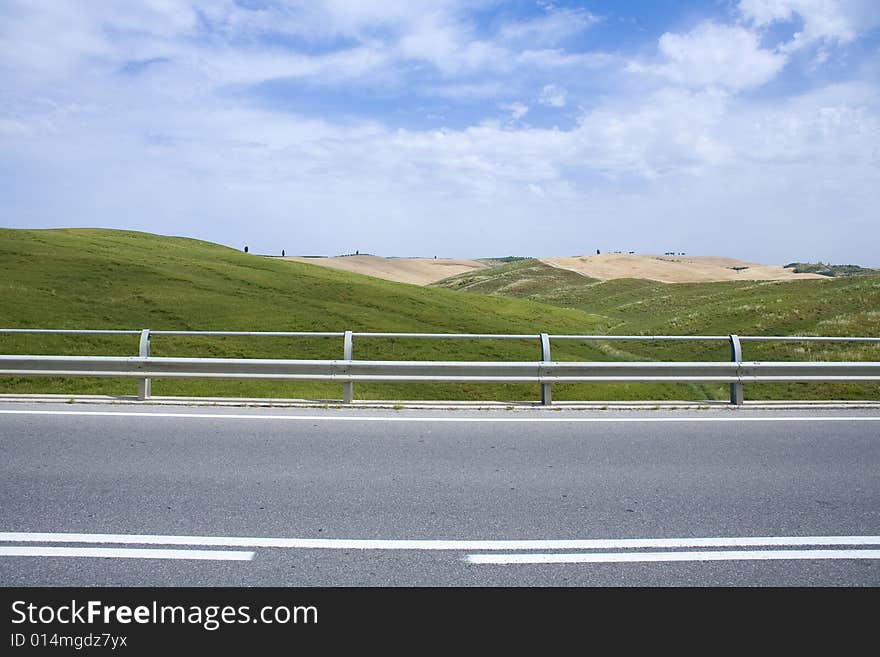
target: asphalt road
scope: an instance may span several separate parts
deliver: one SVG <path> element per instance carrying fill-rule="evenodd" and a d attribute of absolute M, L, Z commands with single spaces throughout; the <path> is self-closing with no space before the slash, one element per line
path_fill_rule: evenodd
<path fill-rule="evenodd" d="M 755 411 L 732 409 L 677 411 L 395 411 L 70 405 L 7 403 L 0 406 L 0 586 L 830 586 L 880 586 L 880 413 L 865 410 Z"/>

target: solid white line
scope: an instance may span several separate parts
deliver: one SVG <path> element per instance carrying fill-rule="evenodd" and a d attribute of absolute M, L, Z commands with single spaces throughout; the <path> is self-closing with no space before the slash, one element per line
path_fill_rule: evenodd
<path fill-rule="evenodd" d="M 528 554 L 469 554 L 463 559 L 469 563 L 502 565 L 523 564 L 615 563 L 672 562 L 767 560 L 820 560 L 843 559 L 880 559 L 880 550 L 773 550 L 769 551 L 700 551 L 678 552 L 583 553 Z"/>
<path fill-rule="evenodd" d="M 33 557 L 74 557 L 107 558 L 163 559 L 192 560 L 248 561 L 253 558 L 255 552 L 249 551 L 182 550 L 160 549 L 126 548 L 49 547 L 41 546 L 1 546 L 0 551 L 0 557 L 18 556 Z"/>
<path fill-rule="evenodd" d="M 365 416 L 260 415 L 252 414 L 140 412 L 36 410 L 17 410 L 1 409 L 0 415 L 22 415 L 124 417 L 230 420 L 262 420 L 367 422 L 406 422 L 501 423 L 638 423 L 757 422 L 865 422 L 880 421 L 880 416 L 843 416 L 757 417 L 753 416 L 737 417 L 575 417 L 568 416 L 550 417 L 447 417 Z"/>
<path fill-rule="evenodd" d="M 91 544 L 163 545 L 183 545 L 221 547 L 368 550 L 461 550 L 465 551 L 488 550 L 563 550 L 728 547 L 810 546 L 837 546 L 880 545 L 880 536 L 744 537 L 585 539 L 446 540 L 442 539 L 391 539 L 277 538 L 115 534 L 0 532 L 0 542 L 80 543 Z"/>

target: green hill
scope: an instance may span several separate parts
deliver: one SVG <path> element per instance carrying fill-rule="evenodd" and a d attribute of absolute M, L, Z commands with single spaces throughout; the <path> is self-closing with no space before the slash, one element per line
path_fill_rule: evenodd
<path fill-rule="evenodd" d="M 341 331 L 461 333 L 577 333 L 594 331 L 598 320 L 588 314 L 517 299 L 464 296 L 448 290 L 419 287 L 309 265 L 246 254 L 222 246 L 196 240 L 124 231 L 91 229 L 22 230 L 0 229 L 0 327 L 247 330 L 252 331 Z M 151 347 L 154 356 L 314 358 L 342 358 L 342 339 L 318 338 L 224 338 L 156 336 Z M 538 360 L 540 352 L 537 342 L 389 339 L 356 339 L 355 358 L 369 359 L 480 360 Z M 341 386 L 319 383 L 201 381 L 154 381 L 154 395 L 216 395 L 339 399 Z M 536 399 L 538 386 L 429 385 L 357 384 L 356 397 L 396 399 L 422 398 L 461 399 Z M 0 335 L 0 353 L 137 354 L 136 337 L 21 335 Z M 0 379 L 1 392 L 132 393 L 134 382 L 99 379 Z M 559 357 L 576 357 L 562 345 Z"/>
<path fill-rule="evenodd" d="M 664 284 L 629 280 L 598 282 L 530 260 L 520 260 L 444 282 L 450 289 L 407 285 L 306 264 L 244 254 L 234 249 L 196 240 L 124 231 L 92 229 L 24 230 L 0 229 L 0 327 L 246 330 L 253 331 L 341 331 L 467 333 L 667 333 L 880 335 L 880 277 L 870 277 L 777 283 Z M 151 352 L 157 356 L 300 358 L 342 358 L 341 338 L 239 338 L 155 336 Z M 355 358 L 433 360 L 538 360 L 538 341 L 501 341 L 382 339 L 355 340 Z M 174 395 L 340 399 L 342 386 L 318 382 L 159 380 L 153 386 L 154 395 Z M 554 360 L 727 360 L 724 344 L 553 343 Z M 356 384 L 356 399 L 538 399 L 538 385 L 432 384 Z M 0 335 L 0 353 L 137 354 L 137 336 Z M 599 384 L 554 386 L 554 399 L 726 399 L 724 385 Z M 0 377 L 0 392 L 39 392 L 73 394 L 134 394 L 133 380 L 91 379 L 29 379 Z M 877 347 L 812 345 L 784 347 L 748 344 L 747 358 L 880 359 Z M 747 398 L 880 398 L 878 386 L 778 385 L 746 387 Z"/>
<path fill-rule="evenodd" d="M 526 299 L 601 316 L 600 332 L 621 335 L 727 335 L 880 336 L 880 275 L 793 281 L 751 281 L 669 284 L 637 279 L 596 280 L 531 259 L 453 277 L 436 284 L 463 293 Z M 880 360 L 880 345 L 845 343 L 745 343 L 743 356 L 749 360 Z M 663 343 L 609 342 L 602 350 L 626 360 L 727 360 L 727 347 L 710 343 Z M 749 385 L 753 397 L 803 398 L 828 397 L 880 399 L 880 385 L 813 384 Z"/>

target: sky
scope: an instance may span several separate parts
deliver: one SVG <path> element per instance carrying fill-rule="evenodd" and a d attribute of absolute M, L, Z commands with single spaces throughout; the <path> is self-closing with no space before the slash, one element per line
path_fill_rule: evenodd
<path fill-rule="evenodd" d="M 109 227 L 199 238 L 258 253 L 297 255 L 372 254 L 432 257 L 565 256 L 614 251 L 726 256 L 773 264 L 805 261 L 880 267 L 880 0 L 586 0 L 581 2 L 460 0 L 0 0 L 0 226 L 22 228 Z"/>

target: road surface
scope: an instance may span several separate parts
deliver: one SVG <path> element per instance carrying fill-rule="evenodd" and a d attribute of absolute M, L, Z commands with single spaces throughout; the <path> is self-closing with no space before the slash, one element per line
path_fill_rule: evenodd
<path fill-rule="evenodd" d="M 880 586 L 880 412 L 854 409 L 766 411 L 731 409 L 663 411 L 463 411 L 240 408 L 4 403 L 0 413 L 0 586 Z"/>

